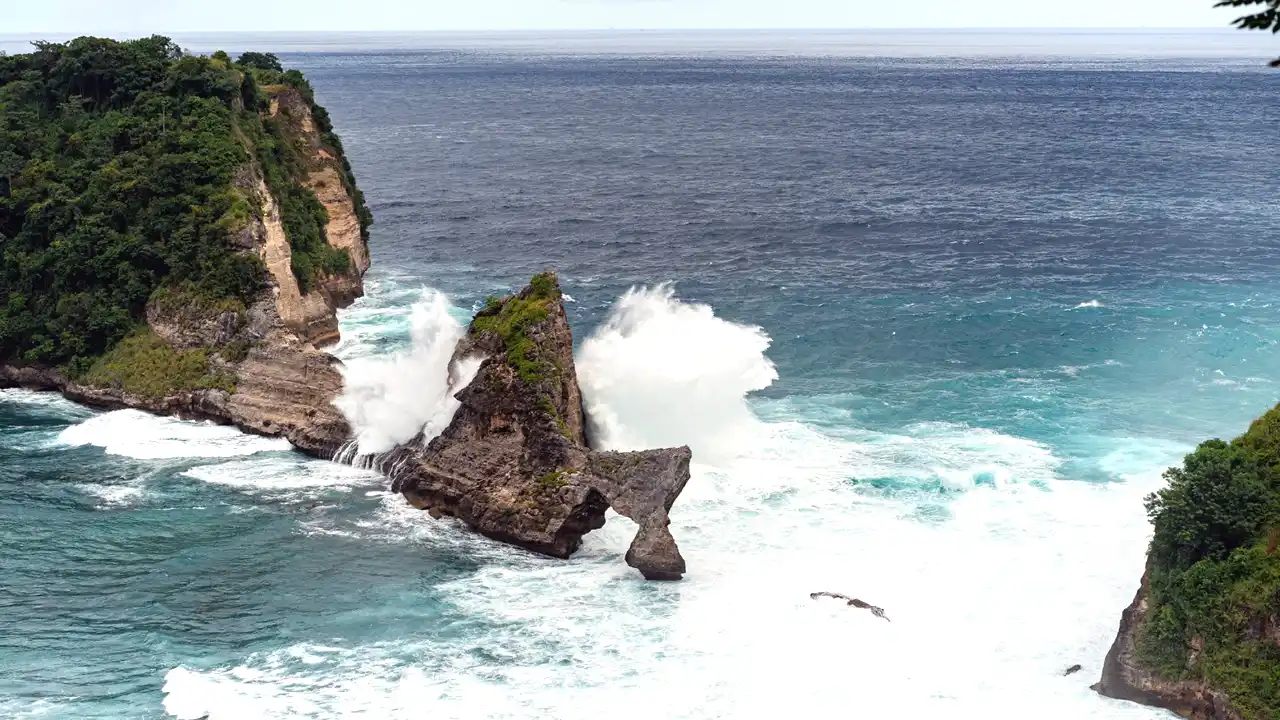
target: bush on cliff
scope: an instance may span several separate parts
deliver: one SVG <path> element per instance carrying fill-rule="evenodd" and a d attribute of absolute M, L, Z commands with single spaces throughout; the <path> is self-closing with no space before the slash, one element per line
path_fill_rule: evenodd
<path fill-rule="evenodd" d="M 1147 498 L 1147 508 L 1155 528 L 1148 559 L 1150 606 L 1137 638 L 1138 651 L 1146 663 L 1171 679 L 1199 679 L 1227 692 L 1232 704 L 1250 720 L 1280 718 L 1280 561 L 1276 546 L 1280 536 L 1280 405 L 1254 422 L 1246 433 L 1232 441 L 1208 440 L 1185 458 L 1183 465 L 1166 471 L 1167 487 Z"/>
<path fill-rule="evenodd" d="M 204 389 L 216 389 L 235 392 L 234 376 L 210 366 L 208 348 L 177 350 L 145 328 L 119 343 L 109 352 L 97 360 L 81 378 L 86 384 L 102 387 L 115 387 L 130 393 L 150 398 L 161 398 L 182 392 Z"/>
<path fill-rule="evenodd" d="M 529 332 L 548 317 L 552 302 L 559 299 L 560 293 L 556 278 L 550 273 L 541 273 L 534 276 L 526 293 L 509 297 L 504 300 L 491 297 L 487 299 L 485 308 L 472 321 L 472 330 L 481 333 L 493 333 L 501 339 L 506 350 L 508 361 L 523 381 L 530 383 L 536 383 L 548 376 L 553 368 L 550 360 L 540 356 L 538 349 Z"/>

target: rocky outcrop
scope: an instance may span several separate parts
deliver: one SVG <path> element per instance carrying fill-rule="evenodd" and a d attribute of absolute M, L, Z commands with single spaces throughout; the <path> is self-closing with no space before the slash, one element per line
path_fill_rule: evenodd
<path fill-rule="evenodd" d="M 583 534 L 603 526 L 609 507 L 640 525 L 625 560 L 650 580 L 676 580 L 685 573 L 685 563 L 669 530 L 669 510 L 689 479 L 690 451 L 687 447 L 636 452 L 594 452 L 587 448 L 582 404 L 572 353 L 572 338 L 554 273 L 543 273 L 519 294 L 494 303 L 479 313 L 453 356 L 453 368 L 466 358 L 478 355 L 485 357 L 472 382 L 455 395 L 461 404 L 446 431 L 426 444 L 422 436 L 380 457 L 378 463 L 410 502 L 436 516 L 454 516 L 486 536 L 552 556 L 567 557 L 579 548 Z"/>
<path fill-rule="evenodd" d="M 142 396 L 117 387 L 102 387 L 79 384 L 54 369 L 0 365 L 0 385 L 59 391 L 70 400 L 105 409 L 133 408 L 164 415 L 229 424 L 256 434 L 284 437 L 305 453 L 330 458 L 350 435 L 350 426 L 332 402 L 343 388 L 337 360 L 304 341 L 282 322 L 271 299 L 265 299 L 247 310 L 247 319 L 229 340 L 244 342 L 249 346 L 245 357 L 234 363 L 216 356 L 210 359 L 218 369 L 232 373 L 236 379 L 235 391 L 197 390 L 160 397 Z M 182 324 L 169 317 L 157 318 L 151 328 L 161 336 L 172 335 Z"/>
<path fill-rule="evenodd" d="M 357 191 L 347 186 L 339 172 L 346 169 L 335 139 L 318 130 L 309 104 L 294 87 L 279 86 L 269 112 L 283 115 L 285 137 L 308 149 L 307 176 L 299 183 L 315 192 L 328 213 L 325 240 L 333 247 L 348 252 L 350 272 L 319 277 L 312 292 L 303 292 L 293 272 L 290 245 L 281 218 L 279 204 L 269 189 L 257 162 L 249 161 L 236 172 L 231 185 L 254 209 L 243 225 L 231 232 L 231 246 L 238 252 L 258 254 L 268 271 L 265 287 L 251 307 L 185 294 L 181 287 L 154 294 L 146 309 L 146 322 L 153 333 L 177 350 L 208 349 L 210 369 L 234 377 L 234 390 L 192 390 L 161 397 L 143 396 L 119 387 L 101 387 L 79 384 L 54 369 L 0 365 L 0 386 L 19 386 L 60 391 L 70 399 L 100 408 L 136 408 L 150 412 L 235 425 L 248 432 L 283 437 L 307 453 L 330 458 L 350 435 L 350 425 L 332 403 L 343 387 L 337 360 L 317 348 L 339 340 L 337 309 L 348 305 L 362 294 L 362 277 L 370 262 L 356 206 Z"/>
<path fill-rule="evenodd" d="M 1140 587 L 1131 605 L 1123 611 L 1118 634 L 1106 657 L 1100 681 L 1093 686 L 1094 690 L 1105 696 L 1167 709 L 1185 718 L 1196 720 L 1243 720 L 1242 716 L 1232 708 L 1226 695 L 1202 682 L 1188 680 L 1174 681 L 1163 678 L 1140 662 L 1136 654 L 1137 633 L 1149 610 L 1149 583 L 1145 572 Z"/>

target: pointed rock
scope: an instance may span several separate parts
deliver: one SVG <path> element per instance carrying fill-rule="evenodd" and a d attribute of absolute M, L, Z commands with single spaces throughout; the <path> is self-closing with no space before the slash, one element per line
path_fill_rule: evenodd
<path fill-rule="evenodd" d="M 461 405 L 445 431 L 425 445 L 421 436 L 381 457 L 381 466 L 393 479 L 393 489 L 404 494 L 414 505 L 459 518 L 474 530 L 493 538 L 556 557 L 567 557 L 579 548 L 583 534 L 603 526 L 609 506 L 641 526 L 625 558 L 648 579 L 675 580 L 684 575 L 685 563 L 668 528 L 670 508 L 689 479 L 690 450 L 686 447 L 629 453 L 591 451 L 586 444 L 584 412 L 573 357 L 573 342 L 555 274 L 540 273 L 517 296 L 491 300 L 476 317 L 453 355 L 453 367 L 473 356 L 485 358 L 471 383 L 455 395 Z"/>

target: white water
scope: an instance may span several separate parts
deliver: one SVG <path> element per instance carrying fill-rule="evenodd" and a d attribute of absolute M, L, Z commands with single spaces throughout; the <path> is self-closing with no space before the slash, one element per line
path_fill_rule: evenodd
<path fill-rule="evenodd" d="M 628 450 L 689 445 L 700 463 L 730 459 L 758 425 L 747 403 L 746 393 L 768 387 L 777 377 L 776 369 L 764 354 L 771 341 L 761 328 L 735 324 L 717 318 L 711 306 L 679 302 L 670 286 L 664 285 L 651 289 L 632 289 L 617 301 L 608 320 L 584 342 L 576 362 L 594 442 L 608 449 Z"/>
<path fill-rule="evenodd" d="M 450 314 L 451 304 L 444 294 L 435 290 L 424 290 L 422 300 L 413 305 L 411 317 L 411 344 L 408 349 L 388 357 L 370 356 L 353 358 L 343 367 L 344 393 L 335 402 L 355 430 L 358 455 L 382 453 L 410 440 L 422 430 L 427 441 L 445 430 L 460 404 L 453 396 L 473 379 L 483 359 L 476 357 L 463 360 L 451 375 L 449 365 L 455 347 L 465 331 L 461 323 Z"/>
<path fill-rule="evenodd" d="M 683 718 L 856 717 L 1009 719 L 1158 718 L 1160 711 L 1098 697 L 1090 689 L 1137 581 L 1148 531 L 1140 498 L 1160 483 L 1158 472 L 1182 449 L 1143 437 L 1114 442 L 1102 462 L 1128 482 L 1102 486 L 1063 478 L 1063 462 L 1038 442 L 959 424 L 922 423 L 891 433 L 852 429 L 835 438 L 797 420 L 762 422 L 743 397 L 775 378 L 761 330 L 723 321 L 705 306 L 683 304 L 664 288 L 631 292 L 619 302 L 609 322 L 584 343 L 577 364 L 601 445 L 626 448 L 689 442 L 695 449 L 694 477 L 673 510 L 673 529 L 691 570 L 680 584 L 647 584 L 621 561 L 635 526 L 616 516 L 568 562 L 533 556 L 431 519 L 388 494 L 371 517 L 311 519 L 306 531 L 373 543 L 413 543 L 481 559 L 481 570 L 430 591 L 457 615 L 486 621 L 481 635 L 431 628 L 387 642 L 307 641 L 246 657 L 235 666 L 206 672 L 178 666 L 165 676 L 166 709 L 178 718 L 583 718 Z M 891 622 L 807 594 L 818 589 L 846 593 L 884 607 Z M 857 480 L 894 477 L 909 485 L 901 494 L 873 491 Z M 785 416 L 786 401 L 774 401 L 771 416 Z M 1064 678 L 1063 669 L 1078 662 L 1084 671 Z M 501 662 L 477 660 L 479 647 Z"/>
<path fill-rule="evenodd" d="M 304 499 L 336 490 L 350 490 L 358 487 L 381 486 L 385 481 L 374 473 L 339 464 L 306 458 L 296 454 L 288 457 L 261 459 L 237 460 L 218 464 L 198 466 L 185 471 L 182 475 L 209 483 L 231 487 L 246 494 L 263 496 L 273 501 Z"/>
<path fill-rule="evenodd" d="M 103 448 L 108 454 L 148 460 L 157 459 L 245 456 L 268 451 L 289 451 L 291 447 L 287 440 L 266 438 L 244 434 L 232 427 L 205 422 L 193 422 L 158 416 L 136 410 L 119 410 L 94 416 L 62 431 L 57 438 L 60 443 L 69 446 L 91 445 Z"/>

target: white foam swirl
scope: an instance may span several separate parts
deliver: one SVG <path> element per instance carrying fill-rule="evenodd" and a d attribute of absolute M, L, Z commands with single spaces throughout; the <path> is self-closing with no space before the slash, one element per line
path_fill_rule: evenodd
<path fill-rule="evenodd" d="M 154 415 L 137 410 L 127 409 L 101 414 L 65 429 L 57 437 L 61 444 L 71 446 L 91 445 L 103 448 L 109 454 L 141 459 L 155 459 L 244 456 L 266 451 L 287 451 L 291 447 L 287 440 L 267 438 L 244 434 L 232 427 L 206 422 L 195 422 Z"/>

